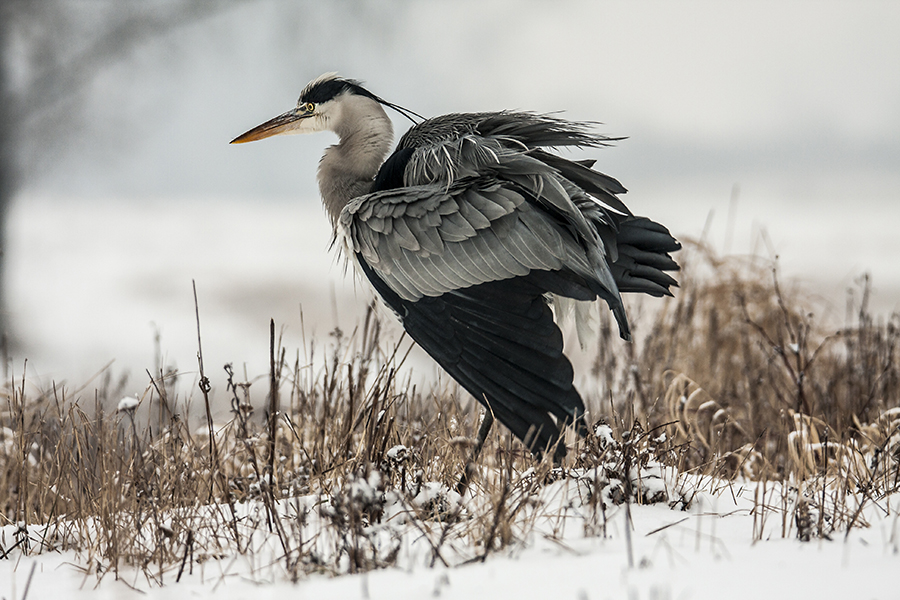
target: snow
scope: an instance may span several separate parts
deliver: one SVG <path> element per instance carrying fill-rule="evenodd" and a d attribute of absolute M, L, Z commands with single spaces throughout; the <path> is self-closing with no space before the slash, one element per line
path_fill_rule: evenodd
<path fill-rule="evenodd" d="M 133 397 L 123 397 L 119 402 L 117 406 L 117 411 L 132 411 L 137 408 L 139 404 L 139 400 Z"/>
<path fill-rule="evenodd" d="M 601 439 L 604 443 L 609 444 L 613 444 L 615 443 L 612 436 L 612 428 L 608 424 L 602 423 L 595 428 L 595 435 Z"/>
<path fill-rule="evenodd" d="M 482 563 L 473 547 L 444 547 L 443 554 L 450 566 L 429 567 L 430 546 L 423 541 L 424 532 L 403 522 L 399 503 L 389 505 L 380 532 L 402 533 L 397 567 L 344 576 L 309 575 L 292 584 L 284 569 L 272 534 L 253 553 L 226 555 L 197 562 L 175 583 L 177 566 L 163 575 L 164 585 L 151 584 L 141 572 L 122 564 L 118 580 L 107 572 L 98 583 L 96 574 L 85 574 L 85 562 L 72 551 L 25 556 L 16 547 L 0 565 L 0 598 L 21 599 L 31 571 L 35 571 L 28 590 L 28 598 L 214 598 L 224 600 L 252 597 L 353 598 L 396 600 L 436 597 L 449 599 L 490 598 L 654 599 L 707 598 L 897 598 L 896 573 L 900 560 L 897 521 L 900 499 L 890 497 L 863 510 L 868 528 L 854 528 L 847 537 L 834 533 L 832 538 L 801 542 L 794 533 L 783 539 L 780 513 L 754 514 L 754 497 L 762 497 L 758 484 L 676 478 L 670 473 L 661 482 L 671 498 L 686 493 L 694 496 L 689 510 L 670 509 L 666 503 L 630 506 L 633 528 L 629 543 L 625 535 L 626 511 L 624 505 L 608 507 L 604 529 L 586 528 L 590 517 L 578 504 L 579 480 L 568 479 L 543 486 L 534 502 L 544 508 L 538 512 L 532 529 L 506 549 L 489 554 Z M 376 474 L 350 482 L 351 496 L 374 502 L 380 482 Z M 9 549 L 15 536 L 15 526 L 0 529 L 2 547 Z M 427 485 L 421 494 L 432 501 L 441 491 Z M 775 499 L 780 487 L 770 483 L 765 489 L 765 497 Z M 308 496 L 296 502 L 296 506 L 313 506 L 317 499 Z M 463 509 L 478 504 L 479 497 L 459 500 Z M 31 539 L 38 539 L 40 529 L 31 527 Z"/>
<path fill-rule="evenodd" d="M 396 463 L 401 462 L 407 458 L 409 452 L 407 448 L 401 444 L 398 444 L 389 449 L 388 450 L 385 455 L 387 459 Z"/>

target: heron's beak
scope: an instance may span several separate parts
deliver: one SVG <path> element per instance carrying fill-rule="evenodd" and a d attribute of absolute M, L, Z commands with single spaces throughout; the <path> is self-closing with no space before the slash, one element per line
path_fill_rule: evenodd
<path fill-rule="evenodd" d="M 295 130 L 301 129 L 301 121 L 314 115 L 302 108 L 296 108 L 288 111 L 246 132 L 232 140 L 231 144 L 243 143 L 260 140 L 266 138 L 283 134 L 299 132 Z"/>

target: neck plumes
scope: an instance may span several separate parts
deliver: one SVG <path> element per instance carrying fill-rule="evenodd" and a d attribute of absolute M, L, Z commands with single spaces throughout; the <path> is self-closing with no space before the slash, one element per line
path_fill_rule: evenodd
<path fill-rule="evenodd" d="M 328 148 L 321 159 L 318 171 L 318 181 L 324 205 L 333 225 L 337 224 L 341 212 L 350 200 L 370 192 L 375 177 L 390 149 L 393 138 L 391 121 L 379 103 L 363 96 L 352 96 L 342 99 L 340 108 L 330 120 L 329 128 L 340 137 L 339 143 Z"/>

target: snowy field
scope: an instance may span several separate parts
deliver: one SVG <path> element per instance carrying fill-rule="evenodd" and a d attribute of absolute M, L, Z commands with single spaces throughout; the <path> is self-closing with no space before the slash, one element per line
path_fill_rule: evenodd
<path fill-rule="evenodd" d="M 361 574 L 303 573 L 293 582 L 276 535 L 265 532 L 263 505 L 252 501 L 238 507 L 250 525 L 251 551 L 196 556 L 177 582 L 179 564 L 148 572 L 125 564 L 99 576 L 91 559 L 70 549 L 21 554 L 25 536 L 11 524 L 0 529 L 0 599 L 50 598 L 215 598 L 225 600 L 253 597 L 410 599 L 425 598 L 541 598 L 665 600 L 717 598 L 900 598 L 896 577 L 900 563 L 900 501 L 895 494 L 874 501 L 860 492 L 849 503 L 865 501 L 855 527 L 803 542 L 797 536 L 797 492 L 773 483 L 696 481 L 667 469 L 659 483 L 666 491 L 665 503 L 630 506 L 633 527 L 628 542 L 625 507 L 611 502 L 601 520 L 585 498 L 583 481 L 569 480 L 531 490 L 527 519 L 517 521 L 512 543 L 480 560 L 484 546 L 460 538 L 444 545 L 441 554 L 446 565 L 433 560 L 432 545 L 441 531 L 403 518 L 410 507 L 395 497 L 386 499 L 385 517 L 368 531 L 397 558 L 390 566 Z M 273 317 L 283 330 L 285 348 L 302 348 L 308 336 L 325 337 L 334 326 L 356 321 L 364 313 L 369 291 L 357 289 L 329 254 L 326 221 L 316 204 L 224 202 L 81 203 L 45 198 L 27 198 L 14 208 L 10 265 L 13 314 L 25 343 L 13 364 L 14 375 L 21 376 L 19 357 L 28 357 L 28 375 L 36 381 L 58 381 L 75 389 L 113 358 L 113 371 L 131 373 L 127 389 L 138 396 L 147 386 L 144 370 L 172 364 L 189 374 L 195 371 L 196 329 L 191 280 L 197 283 L 206 364 L 215 388 L 224 389 L 221 365 L 231 361 L 254 377 L 267 373 L 268 320 Z M 835 251 L 827 257 L 835 269 L 817 269 L 821 247 L 816 252 L 782 257 L 785 275 L 802 279 L 817 294 L 830 297 L 860 275 L 859 259 Z M 799 230 L 791 237 L 777 226 L 772 236 L 796 249 L 836 224 L 823 219 L 819 229 Z M 862 247 L 894 248 L 897 238 L 850 231 Z M 298 506 L 320 506 L 323 498 L 306 496 L 280 503 L 285 519 L 296 519 Z M 899 285 L 876 251 L 876 292 Z M 476 496 L 463 499 L 460 510 L 478 512 L 486 499 Z M 39 527 L 30 527 L 26 538 L 33 549 L 48 534 Z M 424 358 L 413 369 L 430 379 L 437 370 Z M 896 296 L 889 293 L 878 297 L 882 311 L 896 308 Z M 307 528 L 322 527 L 314 510 Z M 692 498 L 685 510 L 678 499 Z"/>
<path fill-rule="evenodd" d="M 23 195 L 10 213 L 8 267 L 10 317 L 17 343 L 12 350 L 14 372 L 20 373 L 26 358 L 29 373 L 44 381 L 63 380 L 78 386 L 109 364 L 113 374 L 130 374 L 136 394 L 144 386 L 146 369 L 156 372 L 158 366 L 174 366 L 183 372 L 196 371 L 197 338 L 192 281 L 197 285 L 205 359 L 215 383 L 221 365 L 231 362 L 254 378 L 268 369 L 268 324 L 273 318 L 290 353 L 303 346 L 303 339 L 326 336 L 336 325 L 349 330 L 358 324 L 373 297 L 367 282 L 357 285 L 330 250 L 330 228 L 318 198 L 286 198 L 280 201 L 241 199 L 91 199 Z M 785 279 L 798 282 L 822 301 L 834 326 L 843 326 L 845 294 L 868 272 L 873 281 L 872 311 L 882 317 L 900 309 L 900 274 L 892 258 L 900 254 L 900 236 L 895 235 L 894 224 L 900 222 L 900 202 L 886 203 L 879 218 L 833 210 L 808 216 L 805 201 L 793 202 L 776 193 L 747 197 L 729 226 L 729 198 L 710 196 L 682 197 L 650 188 L 625 199 L 639 212 L 652 200 L 652 215 L 681 238 L 705 239 L 716 252 L 776 258 Z M 438 371 L 424 355 L 413 354 L 417 374 L 431 381 Z M 880 197 L 889 198 L 894 182 L 881 180 Z M 307 176 L 312 180 L 315 163 L 310 163 Z M 712 224 L 704 231 L 704 222 L 712 216 Z"/>
<path fill-rule="evenodd" d="M 250 554 L 207 557 L 176 583 L 177 565 L 158 575 L 164 586 L 150 581 L 142 572 L 126 567 L 102 577 L 82 572 L 86 565 L 72 552 L 53 552 L 25 557 L 15 550 L 0 565 L 0 598 L 16 600 L 27 598 L 214 598 L 225 600 L 254 597 L 410 600 L 431 597 L 454 599 L 483 598 L 529 598 L 670 600 L 687 599 L 830 598 L 892 599 L 900 597 L 895 576 L 900 562 L 900 535 L 897 518 L 900 502 L 896 496 L 866 506 L 859 518 L 870 526 L 808 542 L 796 540 L 796 526 L 779 511 L 783 500 L 779 485 L 733 484 L 712 481 L 676 483 L 671 474 L 664 483 L 670 498 L 693 496 L 688 510 L 670 509 L 664 504 L 631 507 L 633 525 L 629 548 L 624 505 L 607 510 L 605 523 L 592 516 L 584 500 L 584 485 L 573 482 L 547 486 L 534 498 L 534 523 L 519 542 L 480 561 L 475 548 L 461 545 L 441 549 L 447 565 L 429 566 L 433 558 L 425 536 L 437 540 L 439 529 L 426 531 L 404 524 L 402 507 L 389 506 L 379 538 L 400 548 L 396 566 L 363 574 L 339 576 L 310 575 L 292 584 L 280 557 L 284 554 L 273 535 L 257 535 Z M 14 527 L 6 526 L 0 536 L 4 548 L 15 538 Z M 264 520 L 261 506 L 241 506 L 241 510 Z M 31 529 L 32 544 L 42 537 L 40 528 Z M 468 498 L 464 506 L 478 503 Z M 301 498 L 296 504 L 315 499 Z"/>
<path fill-rule="evenodd" d="M 900 556 L 897 495 L 866 502 L 857 527 L 807 542 L 797 540 L 796 491 L 784 492 L 779 485 L 708 480 L 698 483 L 668 471 L 664 478 L 668 501 L 650 506 L 631 505 L 633 528 L 628 544 L 625 507 L 610 502 L 602 529 L 585 501 L 583 485 L 572 481 L 537 489 L 529 505 L 533 514 L 516 530 L 513 543 L 480 561 L 484 547 L 458 540 L 443 547 L 444 564 L 432 561 L 431 544 L 441 531 L 407 523 L 402 514 L 410 508 L 394 498 L 375 534 L 399 554 L 391 566 L 361 574 L 303 574 L 293 582 L 276 536 L 254 528 L 252 552 L 202 556 L 177 581 L 177 563 L 153 575 L 125 564 L 100 576 L 87 556 L 66 550 L 24 555 L 14 545 L 25 538 L 13 525 L 0 529 L 0 550 L 8 555 L 0 563 L 0 599 L 35 598 L 246 598 L 252 596 L 314 598 L 545 598 L 662 600 L 716 598 L 900 598 L 896 577 Z M 172 364 L 188 374 L 195 372 L 196 329 L 191 280 L 197 282 L 206 365 L 216 388 L 224 388 L 221 365 L 231 361 L 254 377 L 267 373 L 268 320 L 273 317 L 283 330 L 285 348 L 302 348 L 308 336 L 325 337 L 334 326 L 356 321 L 364 313 L 369 291 L 357 289 L 328 252 L 328 231 L 318 206 L 286 203 L 208 202 L 86 203 L 29 197 L 14 208 L 10 268 L 13 315 L 24 337 L 12 371 L 21 376 L 21 357 L 28 357 L 28 375 L 45 387 L 50 380 L 76 389 L 113 358 L 113 372 L 130 372 L 129 390 L 137 396 L 147 387 L 144 370 Z M 849 285 L 861 274 L 858 257 L 828 256 L 835 269 L 814 269 L 821 257 L 818 252 L 783 257 L 783 269 L 823 296 Z M 774 235 L 796 249 L 834 225 L 824 220 L 819 229 L 796 231 L 792 238 L 776 227 Z M 861 247 L 893 248 L 897 238 L 855 232 Z M 898 285 L 876 252 L 876 291 Z M 314 506 L 320 498 L 302 497 L 280 505 L 288 520 L 304 502 Z M 250 522 L 264 520 L 261 503 L 239 506 Z M 430 379 L 437 370 L 424 358 L 413 369 Z M 32 549 L 47 534 L 39 527 L 27 530 Z M 896 307 L 893 293 L 876 298 L 885 311 Z M 467 497 L 460 506 L 476 511 L 483 499 Z M 692 496 L 689 508 L 682 510 L 677 498 Z"/>
<path fill-rule="evenodd" d="M 30 376 L 81 385 L 108 365 L 114 376 L 129 375 L 136 395 L 147 382 L 146 371 L 171 366 L 188 375 L 197 371 L 197 328 L 192 282 L 196 282 L 205 362 L 214 384 L 222 382 L 221 366 L 232 362 L 237 372 L 257 376 L 268 370 L 269 320 L 274 318 L 285 347 L 292 354 L 304 347 L 304 340 L 325 338 L 337 326 L 350 330 L 358 324 L 373 297 L 367 286 L 358 287 L 330 250 L 330 229 L 318 201 L 255 202 L 247 200 L 137 201 L 23 197 L 11 214 L 9 259 L 10 311 L 15 337 L 13 369 L 20 374 L 26 358 Z M 430 379 L 437 369 L 420 360 L 421 372 Z"/>

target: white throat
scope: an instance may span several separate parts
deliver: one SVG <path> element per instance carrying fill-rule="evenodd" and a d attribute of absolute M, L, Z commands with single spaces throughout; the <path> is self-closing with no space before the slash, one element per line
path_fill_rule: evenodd
<path fill-rule="evenodd" d="M 323 112 L 326 128 L 336 133 L 340 139 L 339 143 L 326 149 L 318 167 L 318 182 L 324 205 L 334 226 L 336 225 L 341 212 L 348 202 L 354 198 L 369 193 L 375 177 L 390 149 L 393 139 L 393 128 L 390 120 L 379 103 L 367 97 L 344 93 L 331 103 Z"/>

